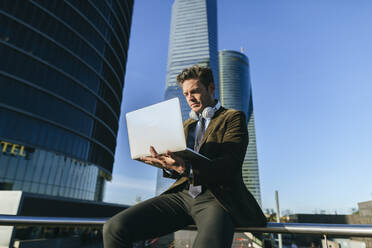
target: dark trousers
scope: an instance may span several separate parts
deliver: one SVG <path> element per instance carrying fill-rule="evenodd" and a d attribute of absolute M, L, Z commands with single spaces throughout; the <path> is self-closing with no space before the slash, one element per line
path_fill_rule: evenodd
<path fill-rule="evenodd" d="M 103 232 L 104 248 L 131 248 L 133 242 L 154 238 L 179 230 L 190 224 L 196 224 L 198 231 L 193 247 L 196 248 L 208 247 L 219 248 L 226 248 L 231 247 L 234 230 L 234 225 L 230 215 L 225 211 L 215 199 L 210 191 L 206 190 L 194 199 L 189 195 L 186 189 L 180 192 L 161 195 L 145 201 L 131 207 L 119 213 L 111 218 L 104 226 Z"/>

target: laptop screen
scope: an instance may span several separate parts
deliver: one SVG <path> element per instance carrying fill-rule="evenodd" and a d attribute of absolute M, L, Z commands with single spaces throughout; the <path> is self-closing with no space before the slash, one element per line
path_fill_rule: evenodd
<path fill-rule="evenodd" d="M 168 100 L 152 105 L 127 113 L 126 117 L 131 157 L 133 159 L 137 159 L 143 156 L 151 156 L 149 149 L 152 145 L 158 153 L 162 154 L 169 150 L 173 152 L 181 151 L 186 149 L 186 142 L 185 140 L 179 98 L 174 98 L 169 100 Z"/>

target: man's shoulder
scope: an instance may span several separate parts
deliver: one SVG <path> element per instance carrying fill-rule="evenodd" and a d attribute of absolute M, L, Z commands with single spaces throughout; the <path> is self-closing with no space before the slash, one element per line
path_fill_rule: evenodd
<path fill-rule="evenodd" d="M 234 109 L 230 109 L 224 108 L 223 113 L 222 111 L 219 117 L 223 118 L 227 118 L 227 119 L 236 117 L 237 118 L 241 118 L 241 117 L 245 118 L 245 113 L 243 111 Z"/>
<path fill-rule="evenodd" d="M 226 107 L 224 114 L 227 115 L 239 115 L 243 114 L 244 116 L 244 112 L 240 110 L 232 109 L 227 109 Z"/>

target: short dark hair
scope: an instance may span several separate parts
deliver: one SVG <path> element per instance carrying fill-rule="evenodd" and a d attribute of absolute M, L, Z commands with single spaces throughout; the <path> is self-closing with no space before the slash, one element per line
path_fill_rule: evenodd
<path fill-rule="evenodd" d="M 198 65 L 193 66 L 185 69 L 177 76 L 177 80 L 178 84 L 182 87 L 183 82 L 190 79 L 195 79 L 202 83 L 207 89 L 210 84 L 210 83 L 214 83 L 213 74 L 211 69 L 207 67 L 203 67 Z"/>

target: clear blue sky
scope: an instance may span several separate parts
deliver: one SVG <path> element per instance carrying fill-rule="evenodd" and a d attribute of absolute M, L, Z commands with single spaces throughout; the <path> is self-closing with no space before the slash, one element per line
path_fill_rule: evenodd
<path fill-rule="evenodd" d="M 358 202 L 372 200 L 372 14 L 372 1 L 366 0 L 267 0 L 218 0 L 218 49 L 240 50 L 243 46 L 250 61 L 256 123 L 256 132 L 263 208 L 275 208 L 274 191 L 279 190 L 281 209 L 299 213 L 313 213 L 322 209 L 332 213 L 349 213 L 351 208 L 356 207 Z M 125 113 L 163 100 L 165 84 L 172 0 L 135 0 L 121 116 L 112 183 L 107 184 L 105 201 L 129 204 L 133 204 L 137 195 L 145 199 L 154 196 L 156 179 L 156 169 L 130 159 L 125 120 Z"/>

